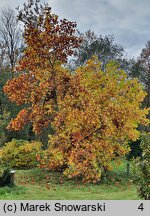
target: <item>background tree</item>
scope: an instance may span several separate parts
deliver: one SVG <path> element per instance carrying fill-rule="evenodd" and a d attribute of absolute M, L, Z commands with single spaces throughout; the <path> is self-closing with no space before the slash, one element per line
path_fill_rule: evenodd
<path fill-rule="evenodd" d="M 147 96 L 145 102 L 146 107 L 150 107 L 150 41 L 148 41 L 145 47 L 146 48 L 143 48 L 138 61 L 140 68 L 142 69 L 139 75 L 139 77 L 141 81 L 145 86 L 145 88 L 147 92 Z"/>
<path fill-rule="evenodd" d="M 3 52 L 5 52 L 5 56 L 7 57 L 9 65 L 10 65 L 10 70 L 13 71 L 15 65 L 19 54 L 19 50 L 21 43 L 21 30 L 19 26 L 18 22 L 16 18 L 16 15 L 14 10 L 10 8 L 2 8 L 0 12 L 0 40 L 2 45 L 3 43 Z M 2 46 L 1 47 L 2 49 Z"/>
<path fill-rule="evenodd" d="M 18 133 L 14 132 L 11 132 L 6 129 L 6 125 L 10 120 L 16 116 L 16 114 L 20 109 L 19 107 L 9 101 L 7 97 L 4 93 L 3 88 L 3 87 L 9 78 L 10 80 L 14 75 L 14 74 L 13 70 L 17 60 L 19 59 L 22 52 L 23 43 L 23 39 L 21 34 L 21 30 L 18 23 L 16 14 L 14 10 L 10 8 L 4 8 L 0 10 L 0 120 L 1 124 L 0 127 L 0 141 L 2 146 L 6 141 L 11 141 L 12 138 L 27 138 L 28 140 L 28 134 L 27 130 Z"/>
<path fill-rule="evenodd" d="M 82 42 L 80 47 L 77 50 L 76 48 L 75 59 L 75 64 L 76 66 L 80 66 L 82 65 L 89 59 L 94 55 L 97 55 L 99 60 L 102 62 L 102 67 L 104 71 L 104 69 L 106 64 L 111 60 L 115 60 L 120 63 L 120 65 L 125 67 L 127 63 L 127 60 L 124 58 L 125 52 L 122 46 L 115 43 L 115 41 L 113 35 L 109 35 L 101 36 L 103 35 L 98 36 L 92 31 L 89 30 L 84 33 L 84 34 L 79 32 L 79 34 L 82 38 Z"/>
<path fill-rule="evenodd" d="M 148 41 L 145 46 L 145 48 L 143 48 L 140 55 L 137 59 L 133 65 L 130 75 L 132 77 L 137 77 L 145 87 L 145 89 L 147 92 L 147 96 L 145 101 L 145 105 L 146 107 L 150 107 L 150 41 Z"/>
<path fill-rule="evenodd" d="M 132 66 L 130 72 L 130 77 L 137 77 L 144 86 L 145 89 L 147 93 L 147 96 L 146 96 L 144 101 L 143 104 L 144 107 L 150 107 L 150 41 L 148 41 L 145 46 L 145 48 L 143 48 L 141 53 L 140 55 Z M 149 127 L 146 127 L 145 130 L 149 131 L 150 129 Z M 150 119 L 150 114 L 149 112 L 148 118 Z"/>

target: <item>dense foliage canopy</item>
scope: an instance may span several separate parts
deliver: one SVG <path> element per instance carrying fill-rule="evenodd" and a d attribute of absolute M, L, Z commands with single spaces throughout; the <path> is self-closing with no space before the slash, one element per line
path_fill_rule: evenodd
<path fill-rule="evenodd" d="M 129 150 L 127 146 L 128 140 L 137 140 L 140 134 L 137 129 L 139 123 L 145 125 L 150 122 L 146 117 L 148 114 L 148 108 L 142 109 L 141 106 L 146 94 L 142 86 L 137 79 L 128 79 L 125 73 L 116 62 L 110 61 L 105 67 L 105 73 L 101 68 L 101 63 L 95 55 L 82 66 L 77 68 L 73 73 L 62 65 L 67 61 L 67 57 L 73 53 L 74 48 L 78 47 L 81 41 L 75 34 L 75 30 L 76 24 L 65 19 L 60 21 L 57 16 L 51 13 L 51 9 L 47 5 L 38 7 L 37 0 L 35 3 L 35 14 L 31 13 L 33 4 L 28 4 L 20 14 L 20 19 L 25 23 L 25 36 L 26 47 L 24 55 L 16 69 L 16 76 L 7 82 L 3 89 L 11 101 L 26 106 L 18 114 L 16 118 L 12 119 L 8 127 L 11 130 L 21 130 L 27 123 L 32 122 L 34 132 L 39 133 L 50 124 L 53 128 L 54 134 L 49 137 L 48 155 L 44 159 L 38 156 L 41 166 L 50 169 L 61 169 L 69 177 L 82 177 L 84 181 L 90 182 L 91 181 L 95 182 L 99 181 L 102 172 L 106 170 L 111 169 L 110 162 L 125 155 Z"/>

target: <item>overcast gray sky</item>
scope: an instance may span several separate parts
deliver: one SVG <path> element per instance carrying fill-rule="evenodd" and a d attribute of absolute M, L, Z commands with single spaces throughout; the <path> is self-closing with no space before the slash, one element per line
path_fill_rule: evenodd
<path fill-rule="evenodd" d="M 150 0 L 72 0 L 44 0 L 52 7 L 52 11 L 58 15 L 62 18 L 66 18 L 77 22 L 78 28 L 82 33 L 89 29 L 93 30 L 97 35 L 113 34 L 117 43 L 122 45 L 125 49 L 130 57 L 134 56 L 138 56 L 141 50 L 145 45 L 148 40 L 150 40 Z M 0 0 L 0 7 L 9 5 L 13 7 L 20 5 L 26 1 L 24 0 Z"/>

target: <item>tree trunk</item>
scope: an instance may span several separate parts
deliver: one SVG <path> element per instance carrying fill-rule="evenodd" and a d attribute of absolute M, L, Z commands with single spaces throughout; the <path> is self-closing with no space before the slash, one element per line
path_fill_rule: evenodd
<path fill-rule="evenodd" d="M 130 163 L 131 162 L 127 161 L 127 176 L 129 176 L 130 172 Z"/>

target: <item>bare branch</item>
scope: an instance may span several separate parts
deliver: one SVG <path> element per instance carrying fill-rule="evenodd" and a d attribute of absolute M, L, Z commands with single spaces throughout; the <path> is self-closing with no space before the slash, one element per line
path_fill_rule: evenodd
<path fill-rule="evenodd" d="M 17 51 L 20 45 L 21 31 L 19 24 L 17 20 L 17 17 L 14 10 L 10 8 L 2 8 L 0 12 L 0 43 L 2 43 L 4 45 L 5 49 L 5 56 L 7 60 L 7 65 L 8 63 L 11 68 L 11 71 L 15 70 L 14 69 L 14 67 L 18 58 L 19 53 Z"/>

